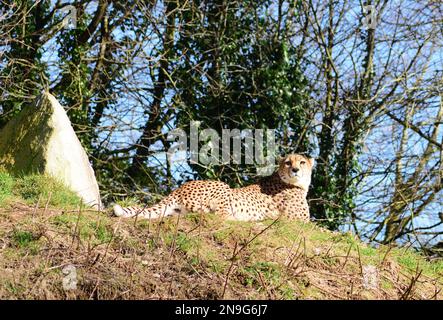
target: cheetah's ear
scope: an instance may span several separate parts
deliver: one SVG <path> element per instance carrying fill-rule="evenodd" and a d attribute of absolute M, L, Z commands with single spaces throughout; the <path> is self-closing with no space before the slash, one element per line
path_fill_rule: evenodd
<path fill-rule="evenodd" d="M 313 167 L 315 163 L 315 159 L 314 158 L 310 158 L 308 157 L 307 159 L 312 169 L 312 167 Z"/>

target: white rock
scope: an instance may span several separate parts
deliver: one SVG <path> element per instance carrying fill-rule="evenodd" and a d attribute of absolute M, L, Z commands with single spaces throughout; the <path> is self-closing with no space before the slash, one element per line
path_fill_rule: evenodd
<path fill-rule="evenodd" d="M 42 173 L 50 175 L 62 181 L 82 198 L 85 204 L 98 209 L 102 207 L 100 198 L 98 185 L 87 155 L 73 129 L 69 119 L 64 109 L 50 92 L 43 92 L 32 106 L 27 107 L 16 117 L 11 120 L 0 132 L 0 166 L 4 167 L 9 171 L 17 173 Z"/>

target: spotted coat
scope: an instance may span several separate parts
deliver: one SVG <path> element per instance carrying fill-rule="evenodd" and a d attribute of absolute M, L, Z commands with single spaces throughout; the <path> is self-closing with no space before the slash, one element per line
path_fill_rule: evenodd
<path fill-rule="evenodd" d="M 313 160 L 301 155 L 293 154 L 283 158 L 280 162 L 278 170 L 271 176 L 263 178 L 256 183 L 246 187 L 232 189 L 225 183 L 217 181 L 191 181 L 184 184 L 154 206 L 147 208 L 114 206 L 114 212 L 117 216 L 128 217 L 138 216 L 144 218 L 153 219 L 176 214 L 184 214 L 188 212 L 198 212 L 207 213 L 211 212 L 222 215 L 228 220 L 251 221 L 263 220 L 268 218 L 273 219 L 283 216 L 289 219 L 309 220 L 309 209 L 306 197 L 310 182 Z"/>

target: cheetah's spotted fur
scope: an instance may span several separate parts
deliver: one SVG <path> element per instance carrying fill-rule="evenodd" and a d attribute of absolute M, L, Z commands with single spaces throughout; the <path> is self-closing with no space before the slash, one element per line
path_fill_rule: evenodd
<path fill-rule="evenodd" d="M 258 183 L 242 188 L 231 189 L 226 183 L 215 181 L 191 181 L 184 184 L 170 194 L 157 204 L 149 208 L 129 207 L 123 208 L 118 205 L 114 206 L 114 212 L 117 216 L 128 217 L 159 218 L 159 217 L 190 212 L 201 212 L 206 213 L 213 212 L 225 216 L 227 219 L 245 221 L 262 220 L 268 218 L 276 218 L 282 215 L 290 219 L 309 220 L 309 209 L 306 197 L 310 182 L 313 160 L 302 155 L 292 154 L 281 160 L 278 170 L 273 175 L 261 179 Z"/>

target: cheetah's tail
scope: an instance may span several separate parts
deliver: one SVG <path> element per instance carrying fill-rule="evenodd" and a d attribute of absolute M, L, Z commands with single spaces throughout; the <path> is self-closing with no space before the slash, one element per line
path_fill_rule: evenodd
<path fill-rule="evenodd" d="M 113 206 L 113 211 L 116 216 L 121 217 L 128 217 L 130 216 L 127 208 L 124 208 L 117 204 Z"/>
<path fill-rule="evenodd" d="M 121 207 L 121 206 L 117 204 L 113 206 L 113 211 L 116 216 L 121 217 L 128 218 L 132 217 L 151 218 L 155 219 L 156 218 L 160 217 L 161 206 L 158 206 L 158 205 L 148 208 L 137 207 L 133 206 L 129 207 Z"/>
<path fill-rule="evenodd" d="M 137 216 L 144 217 L 145 215 L 149 215 L 149 210 L 146 209 L 148 208 L 131 207 L 127 207 L 123 208 L 123 207 L 117 204 L 113 207 L 114 213 L 117 217 L 129 218 Z"/>

